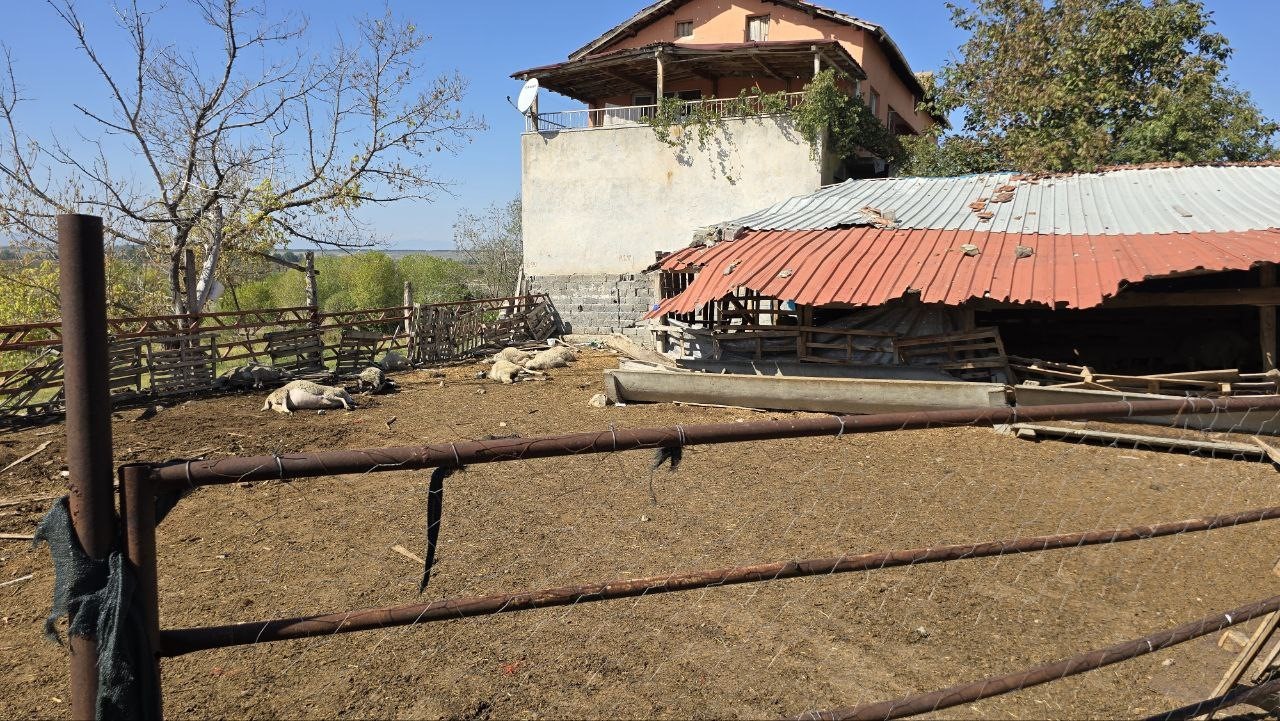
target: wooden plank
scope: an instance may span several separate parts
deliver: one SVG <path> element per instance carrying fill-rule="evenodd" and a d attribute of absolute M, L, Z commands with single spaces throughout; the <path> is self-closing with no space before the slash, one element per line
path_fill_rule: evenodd
<path fill-rule="evenodd" d="M 1152 449 L 1210 453 L 1216 457 L 1220 454 L 1228 454 L 1248 457 L 1249 460 L 1263 460 L 1267 458 L 1265 451 L 1257 446 L 1246 443 L 1171 438 L 1136 434 L 1112 432 L 1092 429 L 1023 423 L 1018 423 L 1011 426 L 1014 431 L 1025 429 L 1042 436 L 1060 440 L 1094 441 L 1130 447 L 1146 447 Z"/>
<path fill-rule="evenodd" d="M 1251 438 L 1251 441 L 1262 450 L 1270 461 L 1280 467 L 1280 449 L 1273 445 L 1255 436 Z"/>
<path fill-rule="evenodd" d="M 1235 687 L 1271 637 L 1280 623 L 1280 612 L 1273 612 L 1264 617 L 1262 621 L 1251 637 L 1248 645 L 1241 651 L 1208 698 L 1215 698 L 1226 693 Z M 1211 720 L 1216 712 L 1211 712 L 1204 717 Z"/>
<path fill-rule="evenodd" d="M 31 459 L 46 449 L 51 445 L 52 441 L 46 441 L 30 452 L 12 462 L 2 469 L 0 469 L 0 473 L 4 473 L 17 466 Z"/>

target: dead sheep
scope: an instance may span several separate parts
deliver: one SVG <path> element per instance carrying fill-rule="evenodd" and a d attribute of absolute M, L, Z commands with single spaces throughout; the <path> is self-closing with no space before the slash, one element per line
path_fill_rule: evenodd
<path fill-rule="evenodd" d="M 215 388 L 219 390 L 250 389 L 260 389 L 288 379 L 292 376 L 287 370 L 277 368 L 252 361 L 245 365 L 237 367 L 222 374 L 215 382 Z"/>
<path fill-rule="evenodd" d="M 381 392 L 387 386 L 387 379 L 383 369 L 376 366 L 370 366 L 363 370 L 357 377 L 357 391 L 373 394 Z"/>
<path fill-rule="evenodd" d="M 410 365 L 407 359 L 396 351 L 389 351 L 378 364 L 384 371 L 400 371 L 409 369 Z"/>
<path fill-rule="evenodd" d="M 564 344 L 557 344 L 549 348 L 547 352 L 559 355 L 569 362 L 577 361 L 577 353 L 572 347 Z"/>
<path fill-rule="evenodd" d="M 310 381 L 298 380 L 277 389 L 268 395 L 262 411 L 273 410 L 282 413 L 289 414 L 297 410 L 324 410 L 342 408 L 352 411 L 356 406 L 350 395 L 342 388 L 321 385 Z"/>
<path fill-rule="evenodd" d="M 516 364 L 498 357 L 494 362 L 488 372 L 487 377 L 492 380 L 498 381 L 505 384 L 510 384 L 520 380 L 524 375 L 542 376 L 545 375 L 522 367 Z"/>
<path fill-rule="evenodd" d="M 542 370 L 565 367 L 576 357 L 573 351 L 564 346 L 556 346 L 548 350 L 540 352 L 524 363 L 525 369 L 534 370 Z"/>
<path fill-rule="evenodd" d="M 493 356 L 494 360 L 502 359 L 518 365 L 522 365 L 531 358 L 533 354 L 513 347 L 508 347 Z"/>

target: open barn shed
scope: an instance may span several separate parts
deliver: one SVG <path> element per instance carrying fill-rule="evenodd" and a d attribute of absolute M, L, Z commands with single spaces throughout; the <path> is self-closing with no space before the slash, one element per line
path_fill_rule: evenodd
<path fill-rule="evenodd" d="M 652 312 L 667 350 L 686 361 L 768 360 L 840 366 L 855 376 L 873 369 L 890 374 L 924 369 L 964 379 L 1018 382 L 1029 378 L 1096 385 L 1101 376 L 1154 376 L 1273 389 L 1277 355 L 1276 306 L 1280 301 L 1274 264 L 1280 261 L 1280 168 L 1272 163 L 1222 166 L 1120 168 L 1089 174 L 1038 176 L 995 174 L 945 178 L 895 178 L 851 181 L 789 200 L 723 225 L 657 263 L 662 299 Z"/>

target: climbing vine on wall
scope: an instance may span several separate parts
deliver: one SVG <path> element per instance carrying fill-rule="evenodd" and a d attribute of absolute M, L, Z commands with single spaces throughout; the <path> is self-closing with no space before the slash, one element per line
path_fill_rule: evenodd
<path fill-rule="evenodd" d="M 706 151 L 710 143 L 722 139 L 724 118 L 733 118 L 790 115 L 797 130 L 810 145 L 812 158 L 817 158 L 825 140 L 830 143 L 828 152 L 843 159 L 864 149 L 892 163 L 901 161 L 905 155 L 903 147 L 894 134 L 872 114 L 866 104 L 840 87 L 834 71 L 826 70 L 819 73 L 804 89 L 805 94 L 799 103 L 793 106 L 785 92 L 765 93 L 758 88 L 743 89 L 737 97 L 720 103 L 688 102 L 675 98 L 662 98 L 651 116 L 642 119 L 651 126 L 658 140 L 686 154 L 695 138 L 700 151 Z"/>

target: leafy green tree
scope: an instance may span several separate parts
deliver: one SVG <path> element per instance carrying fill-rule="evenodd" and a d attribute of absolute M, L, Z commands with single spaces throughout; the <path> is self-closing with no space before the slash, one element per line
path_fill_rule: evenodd
<path fill-rule="evenodd" d="M 422 303 L 440 303 L 461 300 L 468 294 L 466 282 L 469 274 L 467 267 L 455 261 L 423 254 L 402 257 L 397 263 L 399 272 L 404 281 L 412 283 L 414 291 L 414 301 Z"/>
<path fill-rule="evenodd" d="M 1041 0 L 973 0 L 969 9 L 950 4 L 956 26 L 971 33 L 956 59 L 944 68 L 941 87 L 930 109 L 943 112 L 964 108 L 963 133 L 930 149 L 915 140 L 912 149 L 924 156 L 908 165 L 917 173 L 1004 168 L 1031 171 L 1085 171 L 1113 163 L 1246 161 L 1273 157 L 1279 125 L 1263 116 L 1248 94 L 1228 84 L 1225 64 L 1232 51 L 1225 36 L 1212 30 L 1212 17 L 1200 0 Z"/>

